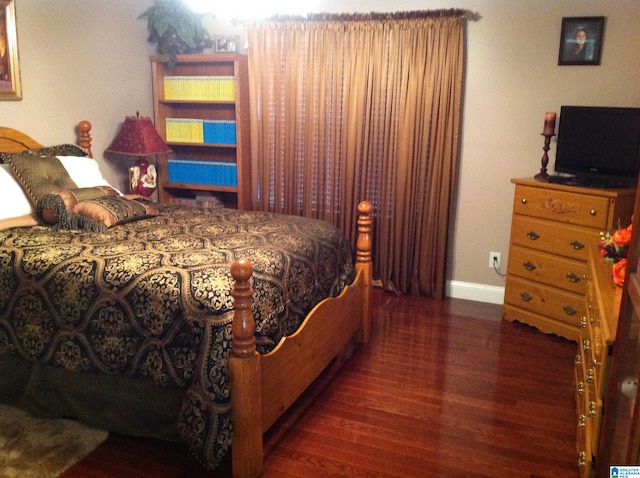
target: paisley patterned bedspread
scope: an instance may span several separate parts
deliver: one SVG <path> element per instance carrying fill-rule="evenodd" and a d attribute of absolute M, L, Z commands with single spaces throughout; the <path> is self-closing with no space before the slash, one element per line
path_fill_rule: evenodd
<path fill-rule="evenodd" d="M 185 397 L 178 423 L 179 434 L 203 463 L 213 468 L 229 449 L 232 432 L 227 361 L 230 352 L 232 309 L 230 265 L 237 258 L 247 258 L 255 269 L 252 284 L 258 346 L 261 353 L 270 350 L 283 336 L 294 332 L 312 307 L 325 297 L 337 295 L 355 277 L 351 247 L 335 227 L 320 221 L 261 212 L 247 212 L 225 209 L 210 211 L 164 205 L 159 216 L 113 227 L 103 234 L 74 231 L 54 231 L 44 226 L 0 231 L 0 355 L 12 354 L 82 373 L 115 374 L 149 378 L 158 385 L 185 388 Z"/>

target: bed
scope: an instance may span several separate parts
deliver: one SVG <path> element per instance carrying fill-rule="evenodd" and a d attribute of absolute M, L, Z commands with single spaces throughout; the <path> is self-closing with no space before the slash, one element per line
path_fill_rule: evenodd
<path fill-rule="evenodd" d="M 367 201 L 358 204 L 358 237 L 354 248 L 336 229 L 320 221 L 268 213 L 222 209 L 214 210 L 158 205 L 142 199 L 120 196 L 82 199 L 88 189 L 111 190 L 91 157 L 91 123 L 84 121 L 78 124 L 78 145 L 46 147 L 18 130 L 0 127 L 0 155 L 6 197 L 14 179 L 25 195 L 7 206 L 13 216 L 0 219 L 0 401 L 15 404 L 41 416 L 67 416 L 107 430 L 185 442 L 205 467 L 214 468 L 230 451 L 234 476 L 259 476 L 263 460 L 262 435 L 334 359 L 349 350 L 353 341 L 366 342 L 370 339 L 371 237 L 371 206 Z M 71 206 L 59 187 L 50 195 L 51 184 L 24 185 L 23 166 L 32 167 L 31 159 L 52 155 L 63 165 L 66 184 L 76 186 Z M 57 215 L 50 225 L 45 212 L 53 210 Z M 24 202 L 26 196 L 33 209 L 26 212 Z M 32 197 L 39 186 L 40 196 Z"/>

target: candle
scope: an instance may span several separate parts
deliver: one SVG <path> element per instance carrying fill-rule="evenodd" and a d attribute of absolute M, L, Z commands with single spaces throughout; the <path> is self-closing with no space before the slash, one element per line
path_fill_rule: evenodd
<path fill-rule="evenodd" d="M 555 112 L 547 112 L 545 115 L 545 120 L 544 124 L 543 135 L 550 135 L 550 136 L 555 134 L 555 130 L 556 114 Z"/>

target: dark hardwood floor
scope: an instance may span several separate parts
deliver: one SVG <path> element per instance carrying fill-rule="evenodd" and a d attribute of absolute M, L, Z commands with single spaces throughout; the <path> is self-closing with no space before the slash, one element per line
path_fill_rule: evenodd
<path fill-rule="evenodd" d="M 451 299 L 440 301 L 397 296 L 374 290 L 374 334 L 371 343 L 358 347 L 351 358 L 340 367 L 332 365 L 265 437 L 265 477 L 444 477 L 578 477 L 575 435 L 575 410 L 572 381 L 576 344 L 557 337 L 545 335 L 528 326 L 500 321 L 500 306 Z M 107 442 L 62 476 L 67 478 L 184 477 L 196 478 L 229 476 L 230 462 L 215 472 L 205 472 L 185 448 L 179 445 L 111 434 Z"/>

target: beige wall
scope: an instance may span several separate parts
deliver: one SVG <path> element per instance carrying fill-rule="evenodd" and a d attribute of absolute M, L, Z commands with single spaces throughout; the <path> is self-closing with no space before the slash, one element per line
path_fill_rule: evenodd
<path fill-rule="evenodd" d="M 509 178 L 531 176 L 539 170 L 542 151 L 542 129 L 545 111 L 559 111 L 562 104 L 633 106 L 640 107 L 640 11 L 638 0 L 457 0 L 394 0 L 320 0 L 315 10 L 332 12 L 410 10 L 457 7 L 471 9 L 482 17 L 477 21 L 469 22 L 461 162 L 448 257 L 450 295 L 499 302 L 505 281 L 488 267 L 489 251 L 500 251 L 506 268 L 513 188 Z M 0 124 L 20 128 L 46 144 L 74 141 L 73 125 L 85 118 L 94 124 L 94 155 L 102 162 L 104 174 L 119 187 L 124 188 L 126 165 L 103 161 L 103 153 L 124 117 L 137 111 L 152 116 L 152 107 L 148 56 L 154 48 L 146 43 L 146 24 L 136 19 L 152 0 L 16 0 L 16 7 L 24 100 L 17 102 L 0 102 Z M 601 66 L 557 66 L 561 18 L 570 16 L 606 16 L 605 38 Z M 225 34 L 242 32 L 217 20 L 210 26 Z M 550 154 L 552 167 L 555 148 L 554 142 Z"/>
<path fill-rule="evenodd" d="M 0 124 L 20 129 L 45 144 L 75 141 L 75 125 L 82 120 L 89 120 L 93 124 L 94 157 L 103 162 L 103 153 L 127 115 L 134 115 L 138 109 L 142 115 L 152 116 L 149 55 L 154 50 L 146 41 L 146 22 L 137 20 L 138 15 L 150 4 L 152 0 L 120 0 L 98 1 L 72 0 L 15 0 L 23 98 L 19 101 L 0 101 Z M 124 175 L 127 169 L 126 164 L 105 162 L 101 163 L 103 173 L 116 187 L 125 188 Z"/>

